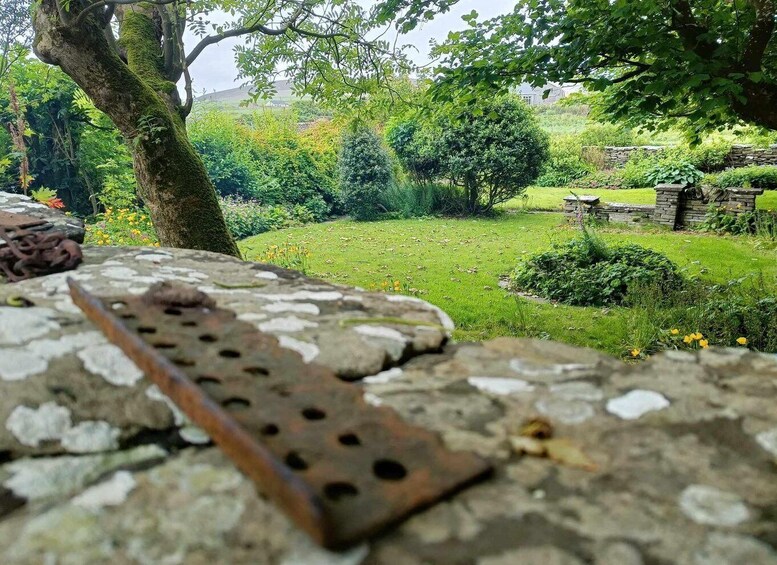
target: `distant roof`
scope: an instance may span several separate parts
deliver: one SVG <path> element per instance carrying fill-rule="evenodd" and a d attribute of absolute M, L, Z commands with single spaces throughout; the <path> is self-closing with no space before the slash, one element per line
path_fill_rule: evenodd
<path fill-rule="evenodd" d="M 195 99 L 199 101 L 226 102 L 238 103 L 250 100 L 253 89 L 247 86 L 242 86 L 236 88 L 204 94 Z M 290 80 L 281 80 L 273 83 L 276 91 L 276 97 L 281 98 L 293 97 L 292 84 Z"/>

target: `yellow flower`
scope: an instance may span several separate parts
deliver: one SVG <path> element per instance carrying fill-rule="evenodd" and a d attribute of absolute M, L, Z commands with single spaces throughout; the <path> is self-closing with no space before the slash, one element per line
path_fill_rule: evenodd
<path fill-rule="evenodd" d="M 699 341 L 699 345 L 703 348 L 707 348 L 709 345 L 709 344 L 708 340 L 703 339 Z"/>
<path fill-rule="evenodd" d="M 680 334 L 679 329 L 675 329 L 677 328 L 670 330 L 671 335 L 675 336 Z"/>
<path fill-rule="evenodd" d="M 739 337 L 736 341 L 738 345 L 745 346 L 748 344 L 748 339 L 745 337 Z"/>
<path fill-rule="evenodd" d="M 630 353 L 632 357 L 637 357 L 640 355 L 641 351 L 641 350 L 637 348 L 633 348 Z"/>
<path fill-rule="evenodd" d="M 695 340 L 694 339 L 692 335 L 686 335 L 685 337 L 684 335 L 683 342 L 687 344 L 693 343 L 691 342 Z"/>
<path fill-rule="evenodd" d="M 698 332 L 694 334 L 692 334 L 692 338 L 697 341 L 702 340 L 704 336 L 703 335 L 702 333 Z"/>

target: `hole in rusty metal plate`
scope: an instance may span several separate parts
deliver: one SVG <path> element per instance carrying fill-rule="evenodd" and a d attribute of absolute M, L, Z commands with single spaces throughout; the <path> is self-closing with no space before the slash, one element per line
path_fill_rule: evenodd
<path fill-rule="evenodd" d="M 221 381 L 220 379 L 208 376 L 201 376 L 196 379 L 196 383 L 200 385 L 220 385 Z"/>
<path fill-rule="evenodd" d="M 286 464 L 291 468 L 299 471 L 303 471 L 308 469 L 308 464 L 297 452 L 293 451 L 288 453 L 285 459 Z"/>
<path fill-rule="evenodd" d="M 193 367 L 196 363 L 196 362 L 190 359 L 186 358 L 177 358 L 173 360 L 173 363 L 180 367 Z"/>
<path fill-rule="evenodd" d="M 359 491 L 353 484 L 346 482 L 333 482 L 325 485 L 324 489 L 324 493 L 327 498 L 335 502 L 354 497 L 358 495 Z"/>
<path fill-rule="evenodd" d="M 198 325 L 196 321 L 190 320 L 186 320 L 181 322 L 181 326 L 186 327 L 195 327 Z"/>
<path fill-rule="evenodd" d="M 269 371 L 261 367 L 250 366 L 252 367 L 247 367 L 242 370 L 247 373 L 256 376 L 269 376 Z"/>
<path fill-rule="evenodd" d="M 170 315 L 174 316 L 178 316 L 182 315 L 182 311 L 181 310 L 177 308 L 169 307 L 164 310 L 164 313 Z"/>
<path fill-rule="evenodd" d="M 373 471 L 376 477 L 383 480 L 390 481 L 399 481 L 405 478 L 407 474 L 407 470 L 401 463 L 387 459 L 383 459 L 375 462 L 373 466 Z"/>
<path fill-rule="evenodd" d="M 338 439 L 341 444 L 345 446 L 357 446 L 361 445 L 361 441 L 357 435 L 353 433 L 347 433 L 340 435 Z"/>
<path fill-rule="evenodd" d="M 153 327 L 145 326 L 141 326 L 137 328 L 138 333 L 145 334 L 155 334 L 157 331 L 157 329 Z"/>
<path fill-rule="evenodd" d="M 156 342 L 152 344 L 153 347 L 157 349 L 172 349 L 176 347 L 176 343 L 167 342 L 159 341 L 161 342 Z"/>
<path fill-rule="evenodd" d="M 322 420 L 326 418 L 326 413 L 320 409 L 313 407 L 309 407 L 311 408 L 306 408 L 302 410 L 302 414 L 305 419 L 313 421 Z"/>
<path fill-rule="evenodd" d="M 278 435 L 280 431 L 277 425 L 273 424 L 268 424 L 263 426 L 261 430 L 261 434 L 265 436 L 273 436 Z"/>
<path fill-rule="evenodd" d="M 226 350 L 221 350 L 219 353 L 220 356 L 226 358 L 239 358 L 243 355 L 238 351 L 229 349 L 224 349 Z"/>
<path fill-rule="evenodd" d="M 230 397 L 222 402 L 222 406 L 228 410 L 239 410 L 248 408 L 252 404 L 249 400 L 239 397 Z"/>
<path fill-rule="evenodd" d="M 217 337 L 209 334 L 204 334 L 198 337 L 198 339 L 202 342 L 207 343 L 214 343 L 219 340 L 218 339 Z"/>

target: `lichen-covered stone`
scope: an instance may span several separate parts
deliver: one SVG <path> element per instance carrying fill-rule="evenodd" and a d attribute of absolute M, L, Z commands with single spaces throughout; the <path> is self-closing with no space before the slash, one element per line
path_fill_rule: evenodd
<path fill-rule="evenodd" d="M 28 196 L 0 191 L 0 211 L 22 214 L 48 221 L 48 226 L 35 226 L 34 231 L 57 231 L 62 232 L 69 238 L 80 243 L 84 242 L 85 231 L 83 222 L 79 219 L 65 214 L 61 211 L 34 201 Z M 3 279 L 0 279 L 1 285 Z"/>
<path fill-rule="evenodd" d="M 369 402 L 395 409 L 405 420 L 439 433 L 449 448 L 476 451 L 495 464 L 495 476 L 407 520 L 392 531 L 340 554 L 319 549 L 260 494 L 240 472 L 145 379 L 127 385 L 88 371 L 78 353 L 103 343 L 77 312 L 56 307 L 66 301 L 57 275 L 15 286 L 48 311 L 35 319 L 51 322 L 45 333 L 0 347 L 44 356 L 49 369 L 23 378 L 0 381 L 0 448 L 10 460 L 0 470 L 0 531 L 3 563 L 109 563 L 446 564 L 737 564 L 777 565 L 777 357 L 738 349 L 660 355 L 637 365 L 626 365 L 596 352 L 546 341 L 501 339 L 479 344 L 445 344 L 442 332 L 429 342 L 427 336 L 443 321 L 437 312 L 416 301 L 399 301 L 312 281 L 285 271 L 192 252 L 155 251 L 154 260 L 138 259 L 136 250 L 101 250 L 75 273 L 99 294 L 124 289 L 137 291 L 172 272 L 210 290 L 219 303 L 256 322 L 292 316 L 318 324 L 295 331 L 277 331 L 282 344 L 311 361 L 327 363 L 348 377 L 368 376 L 351 385 L 362 389 Z M 58 336 L 93 335 L 95 344 L 76 336 L 55 347 Z M 7 417 L 21 407 L 22 418 L 7 430 Z M 428 322 L 419 326 L 391 323 L 397 317 Z M 257 279 L 267 287 L 240 287 Z"/>

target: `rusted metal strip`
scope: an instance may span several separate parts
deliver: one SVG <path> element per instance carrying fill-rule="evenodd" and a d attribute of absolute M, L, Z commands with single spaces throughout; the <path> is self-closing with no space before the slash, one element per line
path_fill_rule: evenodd
<path fill-rule="evenodd" d="M 0 210 L 0 226 L 3 226 L 9 229 L 22 229 L 42 225 L 47 223 L 45 220 L 24 214 L 14 213 Z"/>
<path fill-rule="evenodd" d="M 367 405 L 358 386 L 340 381 L 332 371 L 319 365 L 304 363 L 298 354 L 280 347 L 276 339 L 237 319 L 232 311 L 217 308 L 210 298 L 196 290 L 162 284 L 145 295 L 102 299 L 91 295 L 71 279 L 70 287 L 73 300 L 113 343 L 120 347 L 197 425 L 201 426 L 238 467 L 301 528 L 324 546 L 335 549 L 352 545 L 486 476 L 492 468 L 475 454 L 446 451 L 437 435 L 404 422 L 392 409 Z"/>

